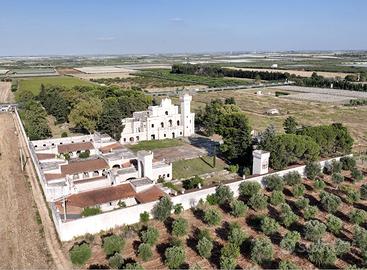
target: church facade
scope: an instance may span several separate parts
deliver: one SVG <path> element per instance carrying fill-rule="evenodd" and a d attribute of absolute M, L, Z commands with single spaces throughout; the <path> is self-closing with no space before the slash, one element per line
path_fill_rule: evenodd
<path fill-rule="evenodd" d="M 193 135 L 195 131 L 195 127 L 194 123 L 195 119 L 195 114 L 190 111 L 192 96 L 186 94 L 180 97 L 180 106 L 172 104 L 171 99 L 167 98 L 163 99 L 160 105 L 156 106 L 149 106 L 147 111 L 134 112 L 132 117 L 123 119 L 122 122 L 124 128 L 121 134 L 120 143 L 133 143 L 141 141 L 170 139 L 180 137 L 187 137 Z"/>

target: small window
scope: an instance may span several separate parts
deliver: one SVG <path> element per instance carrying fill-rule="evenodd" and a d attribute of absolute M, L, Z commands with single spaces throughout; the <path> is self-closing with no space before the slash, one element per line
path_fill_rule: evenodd
<path fill-rule="evenodd" d="M 71 143 L 74 143 L 74 141 L 71 141 Z"/>
<path fill-rule="evenodd" d="M 165 111 L 165 115 L 168 115 L 168 111 Z"/>
<path fill-rule="evenodd" d="M 167 174 L 167 177 L 170 177 L 170 174 Z"/>
<path fill-rule="evenodd" d="M 60 142 L 60 146 L 61 145 L 64 143 Z"/>
<path fill-rule="evenodd" d="M 180 132 L 180 135 L 182 135 L 182 132 Z"/>
<path fill-rule="evenodd" d="M 126 138 L 124 138 L 123 141 L 126 142 Z"/>
<path fill-rule="evenodd" d="M 81 141 L 84 142 L 85 142 L 85 140 Z"/>
<path fill-rule="evenodd" d="M 178 127 L 180 125 L 180 121 L 178 119 L 177 124 Z"/>
<path fill-rule="evenodd" d="M 166 134 L 164 134 L 164 137 L 166 137 Z"/>
<path fill-rule="evenodd" d="M 154 128 L 154 124 L 151 124 L 151 127 Z"/>
<path fill-rule="evenodd" d="M 43 144 L 44 147 L 46 147 L 46 144 Z"/>
<path fill-rule="evenodd" d="M 164 128 L 164 124 L 165 123 L 161 122 L 161 127 Z"/>
<path fill-rule="evenodd" d="M 52 143 L 52 147 L 53 146 L 56 144 Z"/>
<path fill-rule="evenodd" d="M 37 148 L 37 145 L 36 145 L 33 147 Z"/>

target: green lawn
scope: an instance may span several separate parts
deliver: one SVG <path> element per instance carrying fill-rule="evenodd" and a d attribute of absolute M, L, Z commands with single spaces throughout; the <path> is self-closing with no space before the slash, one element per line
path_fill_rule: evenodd
<path fill-rule="evenodd" d="M 81 86 L 89 85 L 93 85 L 93 84 L 87 81 L 79 79 L 79 78 L 63 76 L 59 76 L 55 77 L 41 77 L 29 78 L 19 79 L 19 82 L 18 91 L 28 90 L 32 91 L 37 96 L 40 90 L 41 84 L 48 85 L 54 85 L 63 86 L 67 88 L 69 88 L 80 85 Z"/>
<path fill-rule="evenodd" d="M 204 156 L 206 157 L 192 159 L 188 160 L 182 160 L 174 162 L 173 163 L 173 178 L 175 179 L 188 178 L 197 175 L 201 175 L 207 173 L 218 171 L 225 169 L 226 165 L 223 161 L 217 158 L 216 163 L 216 167 L 214 168 L 212 167 L 213 163 L 213 158 L 208 156 Z"/>
<path fill-rule="evenodd" d="M 163 148 L 173 147 L 183 145 L 184 143 L 182 140 L 178 139 L 167 139 L 163 140 L 156 140 L 146 141 L 142 141 L 137 144 L 126 146 L 129 148 L 134 151 L 147 150 L 151 150 Z"/>

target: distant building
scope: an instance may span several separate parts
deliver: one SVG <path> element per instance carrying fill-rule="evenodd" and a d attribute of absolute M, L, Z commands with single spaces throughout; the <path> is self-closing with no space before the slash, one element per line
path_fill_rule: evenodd
<path fill-rule="evenodd" d="M 271 68 L 277 69 L 275 68 L 278 68 L 278 64 L 273 64 L 272 63 Z"/>
<path fill-rule="evenodd" d="M 150 140 L 155 140 L 170 139 L 180 137 L 187 137 L 193 135 L 195 131 L 194 123 L 195 121 L 195 114 L 189 111 L 192 98 L 190 95 L 186 94 L 180 97 L 181 105 L 180 107 L 172 104 L 171 99 L 167 98 L 163 99 L 160 105 L 156 106 L 150 106 L 147 111 L 135 112 L 133 113 L 133 117 L 123 119 L 122 122 L 124 128 L 121 134 L 120 143 L 129 143 Z"/>
<path fill-rule="evenodd" d="M 266 114 L 271 115 L 276 115 L 280 113 L 278 109 L 272 108 L 273 109 L 268 109 L 266 112 Z"/>

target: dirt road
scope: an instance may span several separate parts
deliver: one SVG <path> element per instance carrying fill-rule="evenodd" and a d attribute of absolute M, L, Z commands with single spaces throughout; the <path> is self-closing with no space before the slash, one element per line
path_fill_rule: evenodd
<path fill-rule="evenodd" d="M 44 269 L 53 267 L 52 260 L 49 255 L 46 243 L 42 233 L 42 224 L 38 221 L 36 213 L 37 209 L 33 200 L 31 187 L 27 179 L 23 174 L 20 168 L 19 155 L 19 151 L 14 123 L 11 114 L 5 113 L 0 113 L 0 194 L 0 269 Z"/>
<path fill-rule="evenodd" d="M 14 97 L 12 92 L 11 91 L 11 82 L 0 82 L 0 103 L 9 103 L 14 101 Z"/>
<path fill-rule="evenodd" d="M 39 212 L 40 219 L 42 223 L 44 232 L 44 238 L 46 242 L 49 254 L 53 261 L 54 265 L 56 269 L 73 269 L 69 261 L 66 257 L 64 253 L 62 252 L 61 245 L 57 237 L 57 234 L 52 220 L 50 216 L 48 207 L 43 197 L 42 190 L 37 178 L 35 170 L 31 161 L 29 160 L 26 165 L 25 169 L 26 173 L 29 177 L 29 180 L 33 194 L 33 197 Z M 24 137 L 19 134 L 21 134 L 19 125 L 16 119 L 15 114 L 12 114 L 16 129 L 19 135 L 19 144 L 21 148 L 24 152 L 26 156 L 30 156 L 26 146 L 26 141 Z"/>

